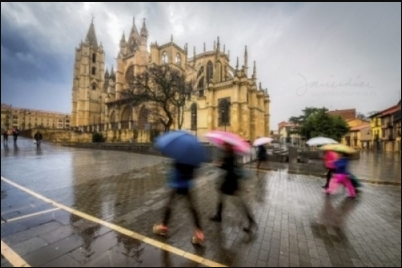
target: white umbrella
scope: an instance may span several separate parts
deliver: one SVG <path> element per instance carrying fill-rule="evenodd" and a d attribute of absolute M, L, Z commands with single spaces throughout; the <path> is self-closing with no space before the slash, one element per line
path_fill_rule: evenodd
<path fill-rule="evenodd" d="M 272 142 L 273 140 L 272 138 L 266 137 L 262 137 L 257 139 L 256 139 L 253 144 L 253 146 L 257 147 L 258 146 L 264 145 Z"/>
<path fill-rule="evenodd" d="M 309 146 L 316 146 L 321 145 L 334 144 L 338 144 L 338 142 L 330 138 L 322 137 L 316 137 L 311 139 L 306 142 Z"/>

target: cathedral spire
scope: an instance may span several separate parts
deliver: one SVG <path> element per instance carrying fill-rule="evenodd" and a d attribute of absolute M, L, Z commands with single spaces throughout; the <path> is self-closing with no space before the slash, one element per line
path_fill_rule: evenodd
<path fill-rule="evenodd" d="M 204 41 L 203 47 L 203 51 L 205 54 L 206 50 L 206 43 Z"/>
<path fill-rule="evenodd" d="M 107 66 L 106 68 L 105 75 L 104 75 L 106 82 L 109 78 L 110 76 Z"/>
<path fill-rule="evenodd" d="M 218 35 L 217 40 L 217 50 L 220 50 L 220 39 Z"/>
<path fill-rule="evenodd" d="M 173 43 L 173 34 L 171 34 L 171 43 Z"/>
<path fill-rule="evenodd" d="M 148 37 L 148 31 L 146 25 L 146 20 L 144 17 L 143 22 L 143 24 L 141 30 L 141 36 L 146 37 L 144 36 Z"/>
<path fill-rule="evenodd" d="M 126 40 L 124 31 L 123 30 L 122 36 L 120 42 L 120 44 L 122 44 L 126 43 Z"/>
<path fill-rule="evenodd" d="M 135 17 L 133 17 L 133 23 L 131 31 L 131 35 L 134 34 L 138 35 L 139 34 L 135 23 Z"/>
<path fill-rule="evenodd" d="M 193 53 L 194 63 L 196 59 L 196 48 L 194 45 Z"/>
<path fill-rule="evenodd" d="M 248 74 L 248 57 L 247 46 L 245 46 L 244 61 L 244 70 L 247 77 Z"/>
<path fill-rule="evenodd" d="M 255 80 L 257 79 L 257 75 L 256 77 L 257 74 L 256 67 L 256 61 L 254 61 L 253 70 L 252 79 Z"/>
<path fill-rule="evenodd" d="M 239 59 L 237 56 L 236 66 L 236 70 L 240 69 L 239 68 Z"/>
<path fill-rule="evenodd" d="M 88 31 L 87 34 L 85 41 L 88 44 L 93 47 L 97 47 L 98 45 L 95 29 L 93 21 L 93 17 Z"/>

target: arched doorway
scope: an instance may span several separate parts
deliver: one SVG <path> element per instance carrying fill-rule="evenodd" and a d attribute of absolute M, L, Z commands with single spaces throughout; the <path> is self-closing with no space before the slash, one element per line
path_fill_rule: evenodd
<path fill-rule="evenodd" d="M 129 127 L 129 123 L 131 119 L 132 121 L 132 107 L 128 106 L 126 106 L 123 111 L 121 115 L 121 128 L 124 129 L 128 129 Z"/>
<path fill-rule="evenodd" d="M 141 130 L 149 130 L 148 117 L 149 119 L 149 110 L 147 108 L 143 107 L 142 107 L 139 114 L 138 123 L 138 128 Z"/>
<path fill-rule="evenodd" d="M 195 103 L 194 102 L 191 106 L 190 111 L 191 109 L 191 130 L 196 132 L 197 133 L 197 104 Z"/>

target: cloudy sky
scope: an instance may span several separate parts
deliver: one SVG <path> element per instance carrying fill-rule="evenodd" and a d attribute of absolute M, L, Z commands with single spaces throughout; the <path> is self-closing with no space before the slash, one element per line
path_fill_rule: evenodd
<path fill-rule="evenodd" d="M 386 108 L 397 103 L 401 95 L 401 3 L 226 3 L 95 3 L 91 2 L 71 3 L 7 3 L 1 2 L 1 101 L 15 106 L 64 112 L 70 112 L 73 64 L 75 47 L 84 39 L 93 15 L 98 39 L 103 44 L 109 66 L 114 64 L 123 30 L 128 35 L 135 15 L 138 29 L 146 17 L 151 42 L 158 41 L 159 45 L 169 41 L 172 33 L 178 46 L 188 43 L 191 56 L 194 45 L 200 53 L 205 41 L 208 50 L 213 48 L 214 41 L 219 36 L 221 41 L 231 53 L 231 61 L 234 66 L 238 57 L 243 65 L 244 46 L 248 46 L 249 62 L 257 61 L 257 75 L 264 88 L 268 88 L 271 99 L 271 128 L 276 129 L 278 123 L 300 113 L 305 106 L 326 107 L 330 109 L 340 109 L 355 108 L 360 112 L 366 113 Z"/>

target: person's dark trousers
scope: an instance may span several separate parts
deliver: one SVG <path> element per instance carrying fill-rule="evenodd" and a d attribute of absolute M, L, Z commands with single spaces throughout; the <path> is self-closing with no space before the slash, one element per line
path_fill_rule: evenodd
<path fill-rule="evenodd" d="M 247 206 L 245 202 L 239 194 L 233 194 L 233 196 L 237 197 L 237 199 L 241 208 L 249 221 L 249 227 L 245 228 L 247 229 L 251 228 L 252 225 L 256 223 L 252 215 L 250 210 Z M 222 220 L 223 207 L 223 203 L 226 195 L 222 193 L 220 193 L 219 196 L 219 200 L 217 209 L 217 213 L 212 219 L 212 220 L 221 222 L 220 221 Z"/>
<path fill-rule="evenodd" d="M 182 189 L 178 190 L 174 189 L 170 194 L 168 203 L 166 207 L 163 223 L 164 226 L 168 226 L 169 221 L 171 216 L 172 205 L 175 200 L 176 197 L 182 195 L 180 196 L 184 196 L 188 203 L 190 209 L 193 215 L 193 217 L 194 223 L 197 229 L 202 230 L 201 227 L 198 214 L 194 205 L 194 201 L 189 189 Z"/>
<path fill-rule="evenodd" d="M 331 179 L 334 172 L 334 169 L 328 169 L 326 177 L 326 181 L 327 180 L 325 185 L 324 188 L 327 189 L 329 188 L 330 182 Z"/>

